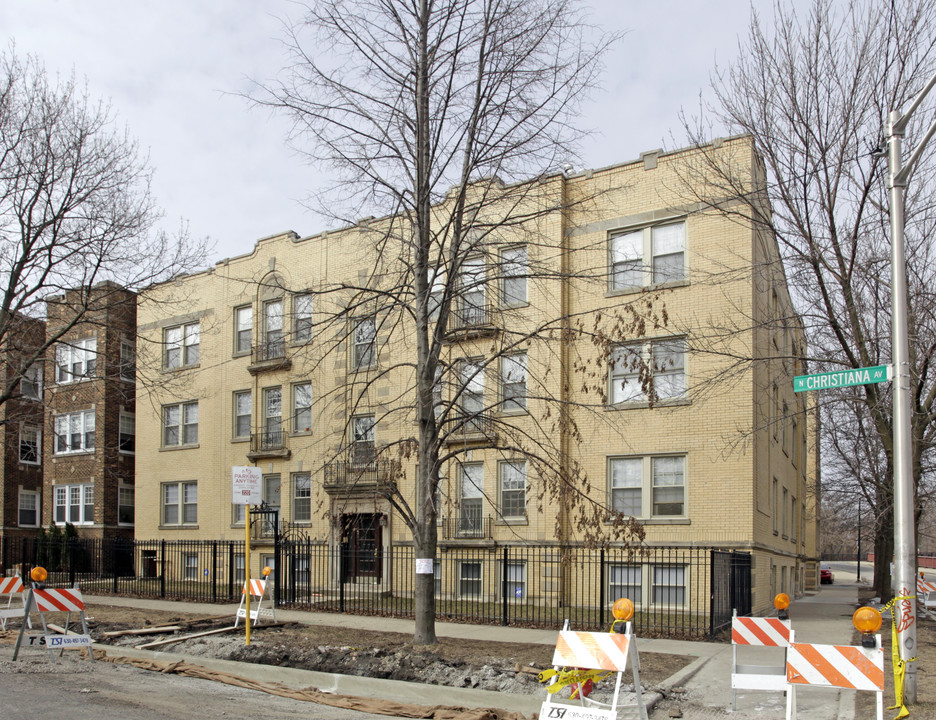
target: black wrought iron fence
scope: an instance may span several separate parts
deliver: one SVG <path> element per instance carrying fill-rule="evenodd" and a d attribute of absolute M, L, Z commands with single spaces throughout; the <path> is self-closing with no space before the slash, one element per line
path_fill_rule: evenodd
<path fill-rule="evenodd" d="M 632 552 L 622 549 L 593 550 L 544 544 L 503 547 L 442 546 L 434 563 L 436 615 L 440 620 L 536 627 L 559 627 L 567 619 L 576 630 L 603 630 L 612 623 L 611 606 L 616 598 L 629 597 L 636 605 L 635 630 L 639 635 L 694 638 L 714 637 L 736 607 L 741 615 L 751 608 L 750 554 L 697 547 L 654 547 Z M 6 539 L 2 545 L 2 572 L 27 574 L 32 566 L 42 564 L 50 573 L 50 584 L 66 587 L 76 583 L 93 592 L 217 602 L 239 600 L 244 577 L 243 542 L 233 541 L 72 540 L 55 544 L 33 539 Z M 416 559 L 412 546 L 332 546 L 320 540 L 287 538 L 275 544 L 273 581 L 278 605 L 320 611 L 406 617 L 413 617 Z"/>

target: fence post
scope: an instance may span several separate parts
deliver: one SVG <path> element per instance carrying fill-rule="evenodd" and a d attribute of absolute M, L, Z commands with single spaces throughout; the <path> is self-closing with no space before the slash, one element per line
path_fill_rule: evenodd
<path fill-rule="evenodd" d="M 282 605 L 280 596 L 281 588 L 280 578 L 281 556 L 281 547 L 278 523 L 274 534 L 274 553 L 273 576 L 274 583 L 273 604 L 274 608 Z"/>
<path fill-rule="evenodd" d="M 228 562 L 227 585 L 227 596 L 228 600 L 233 598 L 234 577 L 236 568 L 235 567 L 235 560 L 234 541 L 228 541 Z"/>
<path fill-rule="evenodd" d="M 211 568 L 212 588 L 211 592 L 212 596 L 212 602 L 217 602 L 218 551 L 217 541 L 212 541 Z"/>
<path fill-rule="evenodd" d="M 339 588 L 339 612 L 343 613 L 345 609 L 345 579 L 347 544 L 345 543 L 339 543 L 339 570 L 338 574 Z"/>
<path fill-rule="evenodd" d="M 115 538 L 110 541 L 111 547 L 111 559 L 113 578 L 113 585 L 112 589 L 114 594 L 118 594 L 118 551 L 121 550 L 120 545 L 122 544 L 120 538 Z M 100 546 L 101 548 L 102 560 L 104 553 L 104 540 L 102 537 Z"/>
<path fill-rule="evenodd" d="M 509 551 L 506 546 L 503 551 L 502 574 L 502 624 L 507 627 L 508 623 L 508 601 L 507 597 L 508 591 L 508 567 Z"/>
<path fill-rule="evenodd" d="M 166 553 L 167 541 L 164 539 L 160 541 L 161 554 L 160 571 L 160 596 L 164 598 L 166 595 L 166 570 L 167 566 L 166 557 Z"/>
<path fill-rule="evenodd" d="M 599 555 L 599 606 L 598 610 L 599 616 L 599 623 L 598 621 L 599 630 L 604 626 L 605 618 L 604 614 L 607 600 L 606 595 L 605 568 L 605 550 L 601 547 Z M 618 600 L 615 597 L 613 601 Z"/>
<path fill-rule="evenodd" d="M 67 541 L 69 576 L 69 587 L 74 587 L 76 580 L 76 570 L 75 555 L 76 539 L 72 538 Z"/>
<path fill-rule="evenodd" d="M 715 588 L 716 577 L 714 557 L 714 550 L 709 550 L 710 586 L 709 624 L 709 639 L 714 641 L 716 620 L 715 619 L 715 599 L 716 595 Z"/>

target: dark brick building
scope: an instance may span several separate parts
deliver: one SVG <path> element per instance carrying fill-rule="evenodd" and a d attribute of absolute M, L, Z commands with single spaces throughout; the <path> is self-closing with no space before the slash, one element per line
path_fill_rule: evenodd
<path fill-rule="evenodd" d="M 135 371 L 136 294 L 108 281 L 89 288 L 72 290 L 47 300 L 47 338 L 61 334 L 49 351 L 46 364 L 45 423 L 42 512 L 43 524 L 74 525 L 80 537 L 134 537 Z M 80 322 L 73 322 L 80 311 Z"/>
<path fill-rule="evenodd" d="M 17 317 L 10 324 L 10 330 L 0 351 L 0 388 L 11 388 L 12 396 L 0 406 L 0 439 L 2 443 L 2 462 L 0 466 L 0 535 L 3 539 L 36 536 L 41 520 L 41 502 L 43 478 L 42 455 L 43 413 L 43 361 L 30 362 L 44 341 L 45 323 L 37 319 Z"/>

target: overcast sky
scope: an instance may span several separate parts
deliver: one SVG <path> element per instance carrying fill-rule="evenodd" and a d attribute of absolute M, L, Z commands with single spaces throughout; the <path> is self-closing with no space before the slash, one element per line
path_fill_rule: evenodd
<path fill-rule="evenodd" d="M 256 239 L 290 229 L 306 236 L 327 228 L 326 222 L 301 206 L 308 189 L 328 180 L 321 170 L 304 165 L 284 144 L 285 121 L 249 107 L 236 93 L 247 90 L 247 78 L 272 79 L 283 64 L 279 18 L 300 14 L 295 3 L 284 0 L 3 0 L 0 4 L 0 27 L 20 54 L 33 53 L 45 63 L 47 71 L 86 79 L 91 96 L 105 98 L 148 154 L 155 170 L 154 195 L 166 214 L 165 227 L 172 229 L 185 220 L 193 236 L 212 238 L 216 259 L 250 252 Z M 653 2 L 593 0 L 594 20 L 607 30 L 628 32 L 607 62 L 603 87 L 587 107 L 580 125 L 599 131 L 584 147 L 583 167 L 598 167 L 634 159 L 645 150 L 683 145 L 678 115 L 681 108 L 694 109 L 716 63 L 724 65 L 736 56 L 739 35 L 745 36 L 750 18 L 750 0 L 657 0 Z M 755 2 L 766 18 L 773 16 L 769 3 Z M 807 6 L 807 0 L 795 0 L 796 6 Z"/>

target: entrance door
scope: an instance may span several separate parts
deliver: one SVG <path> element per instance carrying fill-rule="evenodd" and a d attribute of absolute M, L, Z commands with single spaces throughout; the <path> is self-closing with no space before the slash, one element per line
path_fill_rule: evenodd
<path fill-rule="evenodd" d="M 347 514 L 342 516 L 342 547 L 344 551 L 344 581 L 355 581 L 358 577 L 375 578 L 378 583 L 381 577 L 382 541 L 380 521 L 381 514 Z"/>

